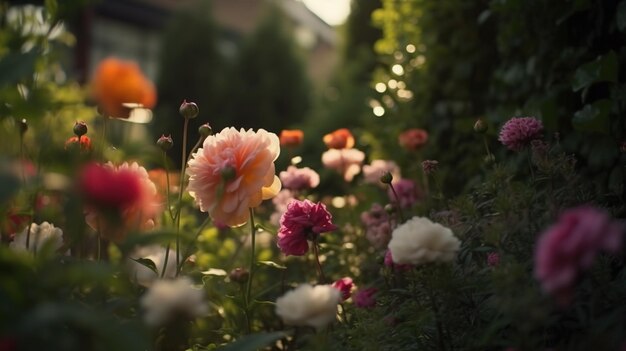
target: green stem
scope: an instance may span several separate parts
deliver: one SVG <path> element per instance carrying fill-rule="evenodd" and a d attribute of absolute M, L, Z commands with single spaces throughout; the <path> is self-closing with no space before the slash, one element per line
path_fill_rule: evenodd
<path fill-rule="evenodd" d="M 106 142 L 106 138 L 107 124 L 108 117 L 107 115 L 103 115 L 103 122 L 102 135 L 100 147 L 100 151 L 99 153 L 102 160 L 104 160 L 104 151 Z"/>
<path fill-rule="evenodd" d="M 316 261 L 318 274 L 319 278 L 319 284 L 323 284 L 327 281 L 323 272 L 322 266 L 319 259 L 319 247 L 317 241 L 313 241 L 313 248 Z"/>
<path fill-rule="evenodd" d="M 529 147 L 528 152 L 528 162 L 531 175 L 531 181 L 535 182 L 534 181 L 535 178 L 534 173 L 532 161 L 532 151 Z"/>
<path fill-rule="evenodd" d="M 167 156 L 165 151 L 163 151 L 163 159 L 164 167 L 166 175 L 166 203 L 170 217 L 174 222 L 174 215 L 172 211 L 171 205 L 170 192 L 170 183 L 169 168 L 168 163 Z"/>
<path fill-rule="evenodd" d="M 180 266 L 180 223 L 182 208 L 182 201 L 183 189 L 185 177 L 185 173 L 187 161 L 186 159 L 187 155 L 186 154 L 187 138 L 189 119 L 185 117 L 184 121 L 182 151 L 181 164 L 180 183 L 179 190 L 178 203 L 176 217 L 176 263 L 177 267 Z M 178 277 L 178 271 L 176 275 Z"/>
<path fill-rule="evenodd" d="M 487 152 L 487 156 L 490 157 L 491 155 L 491 154 L 488 144 L 486 135 L 483 135 L 483 140 L 486 151 Z"/>
<path fill-rule="evenodd" d="M 405 218 L 401 206 L 399 197 L 392 183 L 389 183 L 389 186 L 392 191 L 393 194 L 396 201 L 397 209 L 402 223 L 403 222 L 405 221 Z"/>
<path fill-rule="evenodd" d="M 251 299 L 251 291 L 254 272 L 255 265 L 256 261 L 255 252 L 255 238 L 256 234 L 254 220 L 254 212 L 252 208 L 250 208 L 250 219 L 251 227 L 250 225 L 251 235 L 251 253 L 249 269 L 249 276 L 246 287 L 245 304 L 246 315 L 249 315 L 250 311 Z M 248 323 L 247 327 L 249 332 L 251 332 L 251 326 L 249 317 L 247 317 Z"/>
<path fill-rule="evenodd" d="M 187 259 L 191 254 L 191 249 L 193 244 L 204 229 L 208 224 L 210 222 L 211 218 L 207 216 L 205 220 L 197 230 L 194 236 L 194 240 L 188 244 L 183 253 L 184 254 L 179 266 L 177 266 L 177 275 L 181 273 L 182 267 Z M 169 245 L 168 248 L 169 250 Z"/>

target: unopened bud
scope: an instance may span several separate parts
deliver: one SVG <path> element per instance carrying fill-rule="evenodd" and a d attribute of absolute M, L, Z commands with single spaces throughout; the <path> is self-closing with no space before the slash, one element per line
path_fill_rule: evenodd
<path fill-rule="evenodd" d="M 26 120 L 27 119 L 22 119 L 19 123 L 19 127 L 21 135 L 23 135 L 27 132 L 28 128 L 28 124 Z"/>
<path fill-rule="evenodd" d="M 160 147 L 162 151 L 166 151 L 170 150 L 173 146 L 173 140 L 170 134 L 167 136 L 163 135 L 157 140 L 157 145 Z"/>
<path fill-rule="evenodd" d="M 236 171 L 234 167 L 230 166 L 225 166 L 227 167 L 222 168 L 220 172 L 222 179 L 227 182 L 232 180 L 236 178 Z"/>
<path fill-rule="evenodd" d="M 182 116 L 186 119 L 192 119 L 197 117 L 199 113 L 199 109 L 196 103 L 192 102 L 187 102 L 185 99 L 180 106 L 179 111 Z"/>
<path fill-rule="evenodd" d="M 480 133 L 480 134 L 484 133 L 488 130 L 488 126 L 486 122 L 484 120 L 480 119 L 478 119 L 475 123 L 473 128 L 476 133 Z"/>
<path fill-rule="evenodd" d="M 88 128 L 85 122 L 83 121 L 77 121 L 74 126 L 73 129 L 74 134 L 79 137 L 83 136 L 83 135 L 87 134 L 88 130 Z"/>
<path fill-rule="evenodd" d="M 380 181 L 385 184 L 391 184 L 391 183 L 393 179 L 393 175 L 389 172 L 387 171 L 380 177 Z"/>
<path fill-rule="evenodd" d="M 200 135 L 203 137 L 207 137 L 212 134 L 212 129 L 209 124 L 210 123 L 206 123 L 202 125 L 201 125 L 198 130 Z"/>
<path fill-rule="evenodd" d="M 392 204 L 386 204 L 384 208 L 384 209 L 388 214 L 392 214 L 396 212 L 396 207 Z"/>
<path fill-rule="evenodd" d="M 248 279 L 250 274 L 249 273 L 246 269 L 242 268 L 235 268 L 229 273 L 229 277 L 231 281 L 242 284 L 247 282 Z"/>

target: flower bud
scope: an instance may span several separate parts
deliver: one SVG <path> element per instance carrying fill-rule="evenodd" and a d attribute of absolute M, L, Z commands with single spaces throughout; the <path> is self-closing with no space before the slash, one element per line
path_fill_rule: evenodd
<path fill-rule="evenodd" d="M 380 181 L 385 184 L 391 184 L 391 183 L 393 179 L 393 175 L 389 172 L 387 171 L 380 177 Z"/>
<path fill-rule="evenodd" d="M 384 209 L 388 214 L 392 214 L 396 212 L 396 207 L 392 204 L 386 204 L 384 208 Z"/>
<path fill-rule="evenodd" d="M 170 150 L 173 146 L 173 140 L 170 134 L 169 136 L 162 135 L 157 141 L 157 145 L 161 148 L 161 150 L 165 152 L 166 151 Z"/>
<path fill-rule="evenodd" d="M 85 122 L 83 121 L 77 121 L 74 126 L 73 129 L 74 134 L 79 137 L 83 136 L 83 135 L 87 134 L 88 130 L 88 128 Z"/>
<path fill-rule="evenodd" d="M 239 268 L 235 268 L 229 273 L 229 277 L 231 281 L 242 284 L 247 282 L 248 279 L 250 274 L 249 273 L 246 269 L 237 267 Z"/>
<path fill-rule="evenodd" d="M 209 124 L 210 123 L 206 123 L 202 125 L 201 125 L 198 130 L 200 135 L 203 137 L 207 137 L 212 134 L 212 129 Z"/>
<path fill-rule="evenodd" d="M 220 170 L 220 173 L 223 180 L 227 182 L 232 180 L 236 178 L 236 171 L 234 167 L 230 166 L 226 166 Z"/>
<path fill-rule="evenodd" d="M 27 132 L 28 128 L 28 124 L 26 120 L 27 119 L 22 119 L 19 123 L 20 134 L 23 135 Z"/>
<path fill-rule="evenodd" d="M 488 129 L 488 125 L 487 124 L 484 120 L 480 119 L 478 119 L 475 123 L 473 127 L 474 131 L 477 133 L 481 134 L 485 133 Z"/>
<path fill-rule="evenodd" d="M 186 119 L 192 119 L 197 117 L 199 113 L 199 109 L 196 103 L 192 102 L 187 102 L 185 99 L 180 106 L 179 111 L 182 116 Z"/>

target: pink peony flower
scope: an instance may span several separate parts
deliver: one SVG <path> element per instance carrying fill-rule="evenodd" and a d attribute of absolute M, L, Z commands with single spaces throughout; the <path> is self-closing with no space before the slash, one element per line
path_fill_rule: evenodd
<path fill-rule="evenodd" d="M 398 140 L 400 145 L 404 148 L 409 151 L 415 151 L 421 149 L 427 143 L 428 139 L 428 132 L 422 129 L 417 128 L 413 128 L 405 131 L 400 134 Z"/>
<path fill-rule="evenodd" d="M 282 189 L 272 200 L 275 210 L 275 212 L 271 214 L 270 218 L 270 222 L 277 226 L 280 224 L 280 219 L 285 212 L 287 211 L 287 207 L 290 202 L 295 199 L 295 197 L 292 191 L 288 189 Z"/>
<path fill-rule="evenodd" d="M 319 234 L 335 230 L 337 228 L 332 222 L 332 216 L 322 203 L 314 203 L 308 200 L 294 200 L 289 203 L 287 210 L 280 219 L 280 228 L 278 234 L 278 246 L 284 254 L 302 256 L 308 251 L 308 244 L 307 240 L 315 240 Z"/>
<path fill-rule="evenodd" d="M 332 284 L 332 286 L 341 292 L 341 295 L 343 302 L 351 297 L 351 291 L 354 286 L 353 281 L 352 279 L 348 277 L 344 277 L 336 281 Z"/>
<path fill-rule="evenodd" d="M 110 162 L 104 165 L 92 165 L 85 169 L 81 177 L 80 184 L 86 203 L 85 211 L 87 224 L 107 239 L 118 242 L 124 239 L 132 230 L 149 230 L 154 228 L 157 219 L 162 209 L 161 198 L 157 192 L 155 184 L 151 181 L 145 168 L 134 162 L 130 165 L 126 162 L 116 167 Z"/>
<path fill-rule="evenodd" d="M 357 149 L 330 149 L 322 154 L 322 162 L 325 167 L 338 171 L 339 173 L 343 175 L 345 181 L 350 182 L 361 170 L 361 165 L 365 157 L 364 153 Z"/>
<path fill-rule="evenodd" d="M 505 123 L 500 132 L 498 140 L 509 149 L 515 151 L 520 151 L 529 145 L 532 140 L 540 138 L 543 130 L 543 125 L 541 121 L 533 117 L 519 117 L 517 118 L 512 118 Z"/>
<path fill-rule="evenodd" d="M 374 287 L 369 288 L 361 289 L 356 292 L 353 296 L 353 300 L 356 306 L 360 308 L 372 308 L 376 305 L 376 301 L 375 296 L 378 290 L 378 289 Z"/>
<path fill-rule="evenodd" d="M 394 224 L 391 218 L 381 205 L 374 203 L 369 211 L 363 212 L 361 215 L 361 220 L 366 229 L 366 237 L 368 240 L 375 248 L 380 249 L 386 247 L 391 237 L 392 229 Z"/>
<path fill-rule="evenodd" d="M 619 222 L 613 221 L 605 211 L 589 206 L 584 206 L 576 208 L 569 209 L 562 213 L 557 222 L 542 233 L 538 241 L 535 253 L 535 277 L 540 281 L 543 291 L 554 296 L 562 304 L 567 305 L 573 296 L 573 288 L 580 271 L 589 269 L 600 251 L 615 253 L 620 252 L 622 245 L 624 228 Z"/>
<path fill-rule="evenodd" d="M 268 199 L 277 194 L 280 189 L 280 180 L 275 175 L 275 167 L 274 163 L 280 152 L 279 140 L 276 135 L 261 129 L 257 131 L 231 128 L 225 128 L 220 133 L 206 137 L 202 148 L 192 155 L 187 172 L 190 176 L 188 190 L 199 206 L 201 211 L 208 212 L 212 219 L 230 226 L 237 226 L 245 224 L 249 218 L 249 209 L 260 205 L 263 200 Z"/>
<path fill-rule="evenodd" d="M 392 183 L 393 187 L 396 192 L 398 196 L 398 200 L 400 208 L 410 208 L 416 203 L 419 198 L 419 194 L 417 186 L 415 182 L 409 179 L 401 179 L 397 181 Z M 396 198 L 391 188 L 388 188 L 388 196 L 391 202 L 396 203 Z"/>
<path fill-rule="evenodd" d="M 384 186 L 381 182 L 380 178 L 387 172 L 391 174 L 394 179 L 400 179 L 401 175 L 400 173 L 400 169 L 397 164 L 393 161 L 387 160 L 373 160 L 370 165 L 364 165 L 363 168 L 364 181 L 367 183 Z"/>
<path fill-rule="evenodd" d="M 283 186 L 285 188 L 293 190 L 299 190 L 310 189 L 314 188 L 318 186 L 320 182 L 320 177 L 315 171 L 308 167 L 300 168 L 293 166 L 289 166 L 286 171 L 280 172 L 279 176 Z"/>
<path fill-rule="evenodd" d="M 499 265 L 500 261 L 500 257 L 499 253 L 495 252 L 490 252 L 487 257 L 487 262 L 488 266 L 493 267 L 495 267 Z"/>
<path fill-rule="evenodd" d="M 412 269 L 414 265 L 408 264 L 398 264 L 393 261 L 393 257 L 391 251 L 387 249 L 384 259 L 384 264 L 387 266 L 392 268 L 397 271 L 407 271 Z"/>

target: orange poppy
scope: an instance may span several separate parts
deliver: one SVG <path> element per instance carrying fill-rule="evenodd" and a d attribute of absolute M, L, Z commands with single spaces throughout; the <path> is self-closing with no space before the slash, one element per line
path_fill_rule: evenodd
<path fill-rule="evenodd" d="M 352 148 L 355 144 L 355 140 L 353 136 L 350 131 L 346 128 L 342 128 L 327 134 L 322 138 L 327 147 L 331 149 L 341 149 L 348 148 L 346 149 Z"/>
<path fill-rule="evenodd" d="M 304 136 L 303 130 L 295 129 L 293 130 L 282 130 L 279 137 L 281 146 L 290 147 L 296 147 L 302 144 Z"/>

